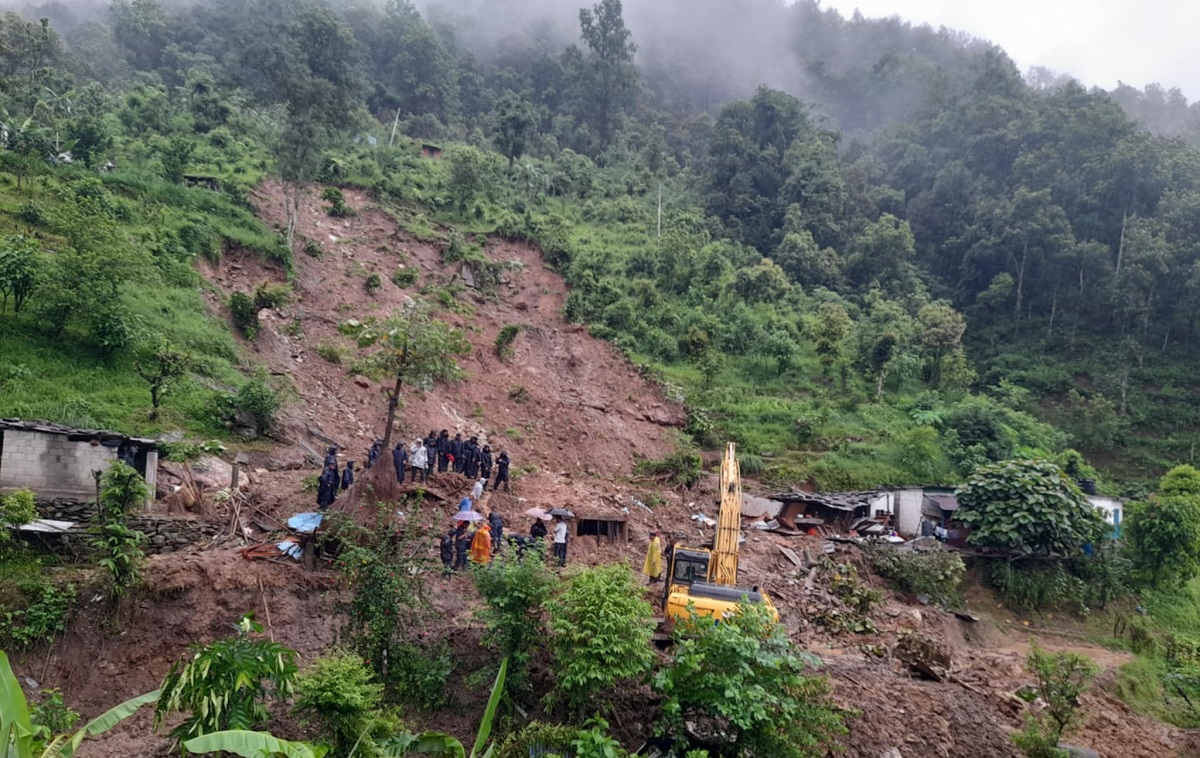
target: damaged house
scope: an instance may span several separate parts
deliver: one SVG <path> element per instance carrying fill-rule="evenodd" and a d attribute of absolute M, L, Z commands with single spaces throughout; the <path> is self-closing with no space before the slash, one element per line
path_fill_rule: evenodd
<path fill-rule="evenodd" d="M 48 422 L 0 419 L 0 490 L 31 489 L 41 501 L 52 500 L 87 501 L 96 496 L 98 473 L 106 470 L 113 461 L 120 458 L 131 464 L 146 480 L 149 494 L 147 507 L 153 503 L 158 462 L 157 441 L 150 439 L 138 438 L 111 431 L 80 429 Z"/>

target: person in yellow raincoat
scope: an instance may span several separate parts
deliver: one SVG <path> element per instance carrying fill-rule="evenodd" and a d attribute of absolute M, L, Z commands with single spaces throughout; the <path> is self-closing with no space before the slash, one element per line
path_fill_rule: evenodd
<path fill-rule="evenodd" d="M 469 555 L 472 562 L 483 565 L 490 563 L 492 556 L 492 543 L 490 526 L 484 521 L 476 532 L 472 541 Z"/>
<path fill-rule="evenodd" d="M 657 531 L 650 531 L 650 537 L 651 537 L 644 562 L 643 573 L 646 574 L 651 584 L 659 581 L 662 571 L 662 550 Z"/>

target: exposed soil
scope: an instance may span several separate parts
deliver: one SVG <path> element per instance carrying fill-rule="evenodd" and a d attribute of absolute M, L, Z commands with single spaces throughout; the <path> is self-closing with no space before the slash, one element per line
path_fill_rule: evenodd
<path fill-rule="evenodd" d="M 469 378 L 424 394 L 406 391 L 396 431 L 406 442 L 433 429 L 459 430 L 510 452 L 518 476 L 512 491 L 489 495 L 482 508 L 499 510 L 513 529 L 526 530 L 526 507 L 567 505 L 580 514 L 624 516 L 628 521 L 628 542 L 578 538 L 570 546 L 571 563 L 592 564 L 625 560 L 639 567 L 651 528 L 665 529 L 690 543 L 712 538 L 691 516 L 715 511 L 716 485 L 711 475 L 692 491 L 678 492 L 632 478 L 634 456 L 658 457 L 673 449 L 672 430 L 684 422 L 683 408 L 667 399 L 614 349 L 562 319 L 565 285 L 530 246 L 487 240 L 488 257 L 521 264 L 493 294 L 461 293 L 471 312 L 441 314 L 465 331 L 473 350 L 461 360 Z M 832 633 L 814 621 L 819 597 L 804 591 L 804 576 L 778 549 L 819 552 L 820 540 L 747 531 L 741 557 L 741 579 L 771 593 L 795 642 L 818 657 L 840 705 L 855 712 L 842 756 L 880 758 L 892 747 L 904 758 L 1018 756 L 1009 738 L 1030 706 L 1012 694 L 1033 680 L 1022 668 L 1030 638 L 989 621 L 987 607 L 973 609 L 983 620 L 973 623 L 890 594 L 871 614 L 877 631 L 869 634 Z M 442 265 L 439 247 L 416 240 L 357 191 L 347 191 L 347 199 L 360 213 L 351 219 L 329 219 L 313 196 L 303 205 L 298 232 L 324 245 L 323 259 L 296 253 L 295 303 L 262 314 L 263 332 L 248 347 L 273 373 L 290 377 L 296 399 L 287 409 L 277 445 L 252 455 L 252 468 L 266 469 L 250 492 L 251 502 L 264 514 L 282 519 L 316 505 L 300 484 L 330 441 L 344 447 L 343 459 L 363 460 L 372 439 L 381 433 L 387 403 L 379 385 L 347 373 L 354 347 L 336 332 L 340 320 L 385 316 L 428 283 L 448 284 L 456 270 Z M 225 636 L 242 613 L 254 609 L 277 640 L 297 650 L 303 664 L 337 641 L 339 592 L 332 571 L 242 558 L 232 535 L 219 544 L 151 558 L 143 592 L 114 618 L 103 601 L 85 598 L 65 638 L 15 658 L 18 675 L 63 690 L 66 702 L 90 717 L 130 696 L 153 689 L 190 644 Z M 495 665 L 474 615 L 478 600 L 467 576 L 429 577 L 429 596 L 437 614 L 429 633 L 449 638 L 457 666 L 451 681 L 452 705 L 433 714 L 411 714 L 412 724 L 449 731 L 469 743 L 488 690 L 471 678 Z M 1139 717 L 1110 695 L 1112 670 L 1129 659 L 1123 654 L 1039 632 L 1038 645 L 1083 653 L 1107 669 L 1083 703 L 1087 717 L 1069 740 L 1109 756 L 1200 756 L 1196 735 Z M 251 291 L 260 281 L 283 281 L 285 272 L 235 250 L 202 271 L 217 289 L 207 295 L 215 311 L 233 290 Z M 145 710 L 106 737 L 86 745 L 81 755 L 102 758 L 167 755 L 168 740 L 149 734 L 151 715 Z M 935 639 L 953 662 L 945 681 L 927 681 L 910 674 L 893 653 L 904 630 Z M 624 691 L 611 720 L 629 748 L 648 732 L 658 705 L 647 687 Z M 451 474 L 433 477 L 434 513 L 449 516 L 469 482 Z M 283 224 L 280 187 L 268 183 L 255 198 L 267 221 Z M 508 323 L 524 325 L 508 362 L 497 359 L 492 342 Z M 268 728 L 285 737 L 301 737 L 299 726 L 281 709 Z M 856 548 L 840 545 L 834 559 L 857 565 L 864 580 L 875 584 Z M 418 269 L 418 283 L 402 290 L 389 281 L 401 264 Z M 329 363 L 314 352 L 319 343 L 337 344 L 346 352 L 342 364 Z M 538 661 L 531 672 L 537 689 L 548 687 L 552 674 Z M 368 272 L 379 273 L 384 285 L 373 295 L 363 288 Z"/>

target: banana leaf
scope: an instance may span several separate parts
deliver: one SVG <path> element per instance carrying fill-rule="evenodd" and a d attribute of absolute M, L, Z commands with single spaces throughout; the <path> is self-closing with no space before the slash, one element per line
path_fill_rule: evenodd
<path fill-rule="evenodd" d="M 207 734 L 185 741 L 183 745 L 189 753 L 228 752 L 246 758 L 263 758 L 263 756 L 284 756 L 284 758 L 321 758 L 326 752 L 325 747 L 315 747 L 302 742 L 295 742 L 279 739 L 268 733 L 245 730 L 228 730 Z"/>
<path fill-rule="evenodd" d="M 108 731 L 124 720 L 132 715 L 143 706 L 157 701 L 160 695 L 160 691 L 156 690 L 128 700 L 112 708 L 89 722 L 69 739 L 58 751 L 48 754 L 58 758 L 71 758 L 79 747 L 88 736 L 95 736 Z"/>
<path fill-rule="evenodd" d="M 504 689 L 509 660 L 506 656 L 502 662 L 494 683 L 480 726 L 476 740 L 471 753 L 471 758 L 479 757 L 491 734 L 492 726 Z"/>
<path fill-rule="evenodd" d="M 32 739 L 33 731 L 29 716 L 28 703 L 12 669 L 6 654 L 0 650 L 0 750 L 0 757 L 9 758 L 32 758 Z"/>
<path fill-rule="evenodd" d="M 465 749 L 459 740 L 447 734 L 439 732 L 426 732 L 419 734 L 402 734 L 379 743 L 380 755 L 386 758 L 398 758 L 402 756 L 414 754 L 427 754 L 441 756 L 445 758 L 466 758 Z"/>

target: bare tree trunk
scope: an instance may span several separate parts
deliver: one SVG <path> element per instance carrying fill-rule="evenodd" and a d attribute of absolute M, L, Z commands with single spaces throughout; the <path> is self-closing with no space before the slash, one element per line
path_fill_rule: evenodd
<path fill-rule="evenodd" d="M 1123 214 L 1122 224 L 1117 253 L 1115 273 L 1115 277 L 1119 278 L 1121 271 L 1125 238 L 1128 213 L 1128 202 L 1126 208 Z"/>
<path fill-rule="evenodd" d="M 1016 317 L 1019 321 L 1023 297 L 1023 281 L 1025 273 L 1027 260 L 1027 256 L 1029 243 L 1027 238 L 1024 243 L 1021 258 L 1017 272 L 1017 286 L 1015 310 Z"/>
<path fill-rule="evenodd" d="M 875 395 L 877 400 L 883 398 L 883 390 L 886 374 L 886 370 L 880 370 L 877 378 L 876 391 Z"/>
<path fill-rule="evenodd" d="M 397 377 L 392 391 L 389 396 L 387 421 L 383 437 L 383 442 L 381 456 L 382 457 L 386 454 L 390 455 L 390 443 L 402 385 L 402 377 Z"/>
<path fill-rule="evenodd" d="M 1128 411 L 1127 402 L 1128 390 L 1129 368 L 1127 362 L 1123 367 L 1119 386 L 1120 392 L 1120 401 L 1118 414 L 1123 417 L 1127 415 Z"/>
<path fill-rule="evenodd" d="M 1053 327 L 1056 314 L 1057 302 L 1058 284 L 1056 284 L 1052 301 L 1052 308 L 1049 321 L 1047 333 L 1047 337 L 1049 340 L 1052 336 Z"/>

